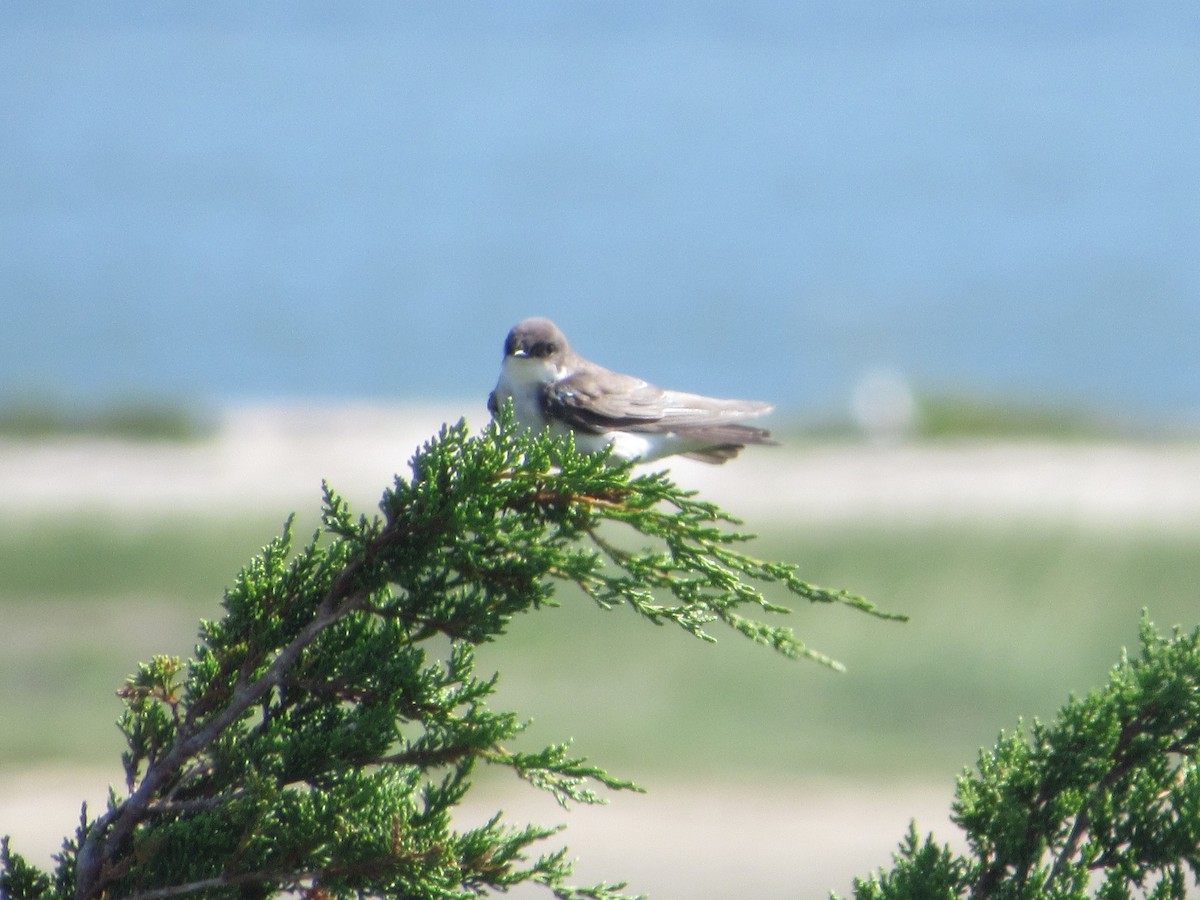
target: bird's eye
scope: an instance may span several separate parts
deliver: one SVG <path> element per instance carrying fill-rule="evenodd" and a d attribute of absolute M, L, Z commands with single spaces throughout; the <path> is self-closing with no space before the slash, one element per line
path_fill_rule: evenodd
<path fill-rule="evenodd" d="M 556 348 L 555 344 L 551 342 L 545 342 L 539 346 L 539 356 L 547 356 L 551 355 L 555 352 Z"/>

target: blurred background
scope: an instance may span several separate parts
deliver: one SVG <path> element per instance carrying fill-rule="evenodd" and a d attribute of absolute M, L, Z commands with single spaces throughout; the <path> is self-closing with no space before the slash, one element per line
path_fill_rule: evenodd
<path fill-rule="evenodd" d="M 808 580 L 857 592 L 914 620 L 890 625 L 835 609 L 797 609 L 798 634 L 849 667 L 845 675 L 774 659 L 727 636 L 714 648 L 563 596 L 564 607 L 521 621 L 483 659 L 503 672 L 500 701 L 535 719 L 531 740 L 575 739 L 578 752 L 652 789 L 595 813 L 530 812 L 564 822 L 584 878 L 626 879 L 657 896 L 797 896 L 839 889 L 886 860 L 910 818 L 952 840 L 945 817 L 956 773 L 1020 717 L 1050 716 L 1069 694 L 1100 686 L 1146 606 L 1159 625 L 1197 625 L 1200 429 L 1200 15 L 1183 0 L 1107 5 L 1053 0 L 980 8 L 952 2 L 512 3 L 75 4 L 54 1 L 0 6 L 0 809 L 16 850 L 44 860 L 77 818 L 79 800 L 119 782 L 116 686 L 152 652 L 189 653 L 198 617 L 217 617 L 222 587 L 293 510 L 315 525 L 322 476 L 366 510 L 419 444 L 448 419 L 483 424 L 507 328 L 528 315 L 552 316 L 585 356 L 673 388 L 775 401 L 783 450 L 752 450 L 724 469 L 674 465 L 675 475 L 745 518 L 762 555 L 798 562 Z M 505 782 L 480 804 L 500 796 L 519 819 L 528 800 Z"/>

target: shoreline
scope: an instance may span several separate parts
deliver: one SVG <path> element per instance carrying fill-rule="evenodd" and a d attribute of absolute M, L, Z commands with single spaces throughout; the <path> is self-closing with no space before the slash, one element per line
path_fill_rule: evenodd
<path fill-rule="evenodd" d="M 658 461 L 652 468 L 670 468 L 673 479 L 743 519 L 826 525 L 876 523 L 893 525 L 1021 522 L 1088 526 L 1200 530 L 1200 442 L 1137 443 L 1127 442 L 965 441 L 935 442 L 805 442 L 777 448 L 748 447 L 738 459 L 719 467 L 684 459 Z M 0 438 L 0 517 L 51 517 L 80 512 L 118 518 L 243 515 L 257 509 L 275 515 L 318 507 L 324 478 L 358 510 L 371 510 L 396 472 L 408 476 L 411 455 L 445 424 L 466 416 L 472 428 L 482 427 L 488 415 L 477 403 L 435 406 L 386 406 L 369 404 L 242 406 L 223 411 L 212 436 L 191 442 L 132 442 L 91 437 L 70 437 L 39 441 Z"/>

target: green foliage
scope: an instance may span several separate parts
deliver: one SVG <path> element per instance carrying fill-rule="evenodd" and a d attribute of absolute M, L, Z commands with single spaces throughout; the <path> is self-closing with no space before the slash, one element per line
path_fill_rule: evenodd
<path fill-rule="evenodd" d="M 54 398 L 34 394 L 8 398 L 0 402 L 0 435 L 11 437 L 36 440 L 67 436 L 87 436 L 140 441 L 189 441 L 204 437 L 212 428 L 200 417 L 182 409 L 178 404 L 147 398 L 116 401 L 104 406 L 90 408 L 66 403 Z"/>
<path fill-rule="evenodd" d="M 1 884 L 5 898 L 251 896 L 295 891 L 314 898 L 377 896 L 465 898 L 527 882 L 542 884 L 557 897 L 617 898 L 620 886 L 571 887 L 564 850 L 529 859 L 529 848 L 555 829 L 507 826 L 498 816 L 478 828 L 457 832 L 450 818 L 478 764 L 502 767 L 565 803 L 601 801 L 596 788 L 634 788 L 555 744 L 539 752 L 512 752 L 506 746 L 524 727 L 515 715 L 487 707 L 498 677 L 476 675 L 474 647 L 502 636 L 513 616 L 553 603 L 555 582 L 574 582 L 605 609 L 625 605 L 655 624 L 673 624 L 706 641 L 717 623 L 788 656 L 831 661 L 804 646 L 788 629 L 758 621 L 741 611 L 787 612 L 764 599 L 756 583 L 779 583 L 797 597 L 882 615 L 862 599 L 808 585 L 787 565 L 762 562 L 736 549 L 748 539 L 721 527 L 736 522 L 673 484 L 662 473 L 631 478 L 629 468 L 577 454 L 570 443 L 516 432 L 506 414 L 480 437 L 469 437 L 464 423 L 444 430 L 412 459 L 412 479 L 398 478 L 381 502 L 382 517 L 355 517 L 339 496 L 326 489 L 322 529 L 306 547 L 294 548 L 291 525 L 242 571 L 224 597 L 225 617 L 201 623 L 201 642 L 189 663 L 161 655 L 142 665 L 122 689 L 125 796 L 113 794 L 103 815 L 84 819 L 50 879 L 6 851 Z M 653 549 L 621 550 L 612 529 L 654 543 Z"/>
<path fill-rule="evenodd" d="M 39 897 L 49 895 L 51 887 L 51 880 L 48 876 L 27 863 L 19 854 L 11 852 L 8 838 L 4 837 L 0 842 L 0 897 Z"/>
<path fill-rule="evenodd" d="M 914 415 L 904 434 L 910 438 L 923 441 L 959 440 L 1024 440 L 1064 442 L 1162 437 L 1170 433 L 1151 421 L 1141 421 L 1113 412 L 1090 408 L 1065 398 L 1058 400 L 1031 400 L 1017 396 L 991 395 L 972 392 L 948 392 L 915 385 L 913 389 Z M 791 431 L 796 437 L 820 440 L 844 440 L 862 437 L 863 426 L 848 415 L 836 414 L 805 422 L 793 423 Z"/>
<path fill-rule="evenodd" d="M 1069 405 L 1040 405 L 980 396 L 932 394 L 918 397 L 918 418 L 916 432 L 919 437 L 934 439 L 953 438 L 983 438 L 1065 440 L 1095 440 L 1121 435 L 1130 430 L 1085 409 Z"/>
<path fill-rule="evenodd" d="M 1187 895 L 1187 883 L 1200 880 L 1200 775 L 1196 765 L 1200 744 L 1200 629 L 1163 638 L 1144 615 L 1140 631 L 1142 654 L 1140 660 L 1121 659 L 1104 689 L 1066 703 L 1053 724 L 1034 722 L 1027 733 L 1001 734 L 995 749 L 981 753 L 977 771 L 960 777 L 953 819 L 965 832 L 971 855 L 960 857 L 931 839 L 919 844 L 914 827 L 899 849 L 894 870 L 854 884 L 857 900 L 906 900 L 910 898 L 1000 898 L 1018 900 L 1146 897 L 1179 900 Z"/>

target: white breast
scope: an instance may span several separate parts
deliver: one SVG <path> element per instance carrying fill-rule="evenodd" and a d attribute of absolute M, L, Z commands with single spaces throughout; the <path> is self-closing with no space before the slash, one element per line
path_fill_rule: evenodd
<path fill-rule="evenodd" d="M 532 429 L 542 429 L 546 424 L 541 407 L 541 392 L 544 385 L 551 383 L 558 378 L 558 371 L 552 364 L 543 359 L 511 357 L 504 358 L 501 374 L 495 390 L 496 399 L 500 404 L 511 398 L 513 403 L 514 417 L 517 423 Z"/>

